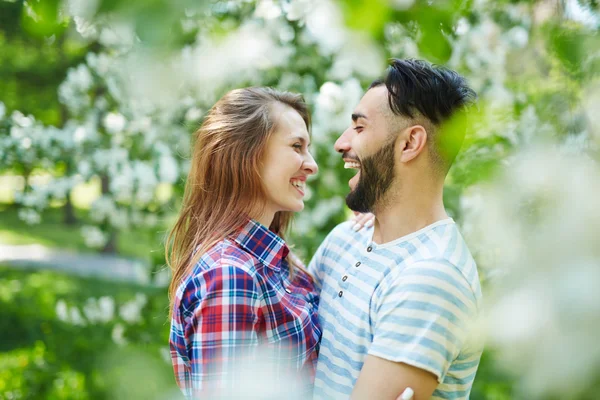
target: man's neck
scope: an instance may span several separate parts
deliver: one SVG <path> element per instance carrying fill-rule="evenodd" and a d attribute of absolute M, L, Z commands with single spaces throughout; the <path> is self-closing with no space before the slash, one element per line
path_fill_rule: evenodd
<path fill-rule="evenodd" d="M 381 244 L 389 242 L 417 231 L 438 221 L 448 218 L 443 203 L 443 187 L 421 190 L 417 193 L 409 193 L 405 192 L 401 195 L 395 195 L 393 201 L 386 202 L 386 205 L 375 211 L 375 225 L 373 239 L 376 243 Z"/>

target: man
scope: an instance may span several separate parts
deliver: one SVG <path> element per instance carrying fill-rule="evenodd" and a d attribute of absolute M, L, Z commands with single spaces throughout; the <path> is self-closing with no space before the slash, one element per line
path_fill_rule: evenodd
<path fill-rule="evenodd" d="M 482 346 L 470 337 L 481 306 L 481 293 L 476 265 L 455 224 L 445 211 L 442 198 L 444 179 L 462 143 L 466 121 L 466 108 L 475 100 L 475 94 L 458 73 L 417 60 L 393 60 L 384 79 L 373 83 L 352 114 L 352 125 L 336 140 L 335 149 L 342 154 L 346 168 L 355 168 L 359 171 L 349 182 L 351 190 L 346 199 L 349 208 L 362 213 L 373 212 L 376 216 L 374 228 L 355 232 L 349 222 L 343 223 L 334 229 L 319 248 L 309 267 L 321 287 L 320 320 L 323 332 L 314 395 L 318 399 L 396 399 L 408 386 L 414 390 L 414 400 L 435 399 L 468 399 L 482 350 Z"/>

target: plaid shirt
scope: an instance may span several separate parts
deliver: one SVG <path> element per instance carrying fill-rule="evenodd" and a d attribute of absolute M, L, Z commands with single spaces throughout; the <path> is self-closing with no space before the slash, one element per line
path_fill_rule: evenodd
<path fill-rule="evenodd" d="M 264 373 L 267 369 L 269 382 L 292 375 L 300 385 L 299 390 L 311 390 L 316 366 L 318 346 L 321 333 L 317 317 L 318 297 L 310 277 L 300 270 L 290 282 L 289 265 L 285 259 L 290 251 L 283 240 L 258 222 L 250 220 L 236 234 L 219 242 L 205 253 L 177 290 L 171 324 L 170 343 L 172 361 L 177 382 L 184 395 L 189 397 L 231 389 L 232 385 L 240 385 L 249 370 Z M 250 368 L 238 368 L 245 361 Z"/>

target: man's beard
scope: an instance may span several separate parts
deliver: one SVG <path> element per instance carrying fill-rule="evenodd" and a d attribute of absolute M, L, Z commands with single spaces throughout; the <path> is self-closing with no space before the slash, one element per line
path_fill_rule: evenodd
<path fill-rule="evenodd" d="M 380 202 L 391 186 L 394 176 L 394 159 L 395 141 L 391 141 L 390 143 L 386 144 L 375 154 L 362 160 L 359 180 L 354 190 L 349 193 L 346 198 L 346 204 L 351 210 L 362 213 L 373 212 L 376 204 Z"/>

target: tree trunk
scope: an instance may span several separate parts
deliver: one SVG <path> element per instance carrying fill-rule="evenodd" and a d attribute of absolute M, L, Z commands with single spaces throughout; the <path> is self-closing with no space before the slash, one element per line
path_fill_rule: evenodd
<path fill-rule="evenodd" d="M 111 227 L 106 223 L 105 226 L 107 232 L 108 230 L 109 238 L 106 244 L 102 250 L 102 253 L 107 253 L 116 254 L 118 253 L 117 242 L 117 232 Z M 109 193 L 109 183 L 110 185 L 109 177 L 105 175 L 101 175 L 101 192 L 103 195 Z"/>
<path fill-rule="evenodd" d="M 69 191 L 66 196 L 66 202 L 64 208 L 64 219 L 63 221 L 65 225 L 75 225 L 78 221 L 74 211 L 74 207 L 71 198 L 72 191 Z"/>
<path fill-rule="evenodd" d="M 118 254 L 116 240 L 117 236 L 117 232 L 113 230 L 109 230 L 109 238 L 105 246 L 104 247 L 101 252 L 103 253 L 110 254 Z"/>
<path fill-rule="evenodd" d="M 66 201 L 64 209 L 63 221 L 65 225 L 74 225 L 78 222 L 75 212 L 71 197 L 72 193 L 70 189 L 66 195 Z M 69 118 L 67 108 L 64 104 L 60 104 L 60 121 L 59 126 L 63 129 Z M 73 163 L 69 160 L 67 155 L 66 160 L 66 168 L 65 175 L 68 176 L 73 172 Z M 64 50 L 60 52 L 61 61 L 66 64 L 66 59 Z M 64 35 L 60 37 L 60 43 L 59 45 L 61 49 L 64 49 Z"/>

